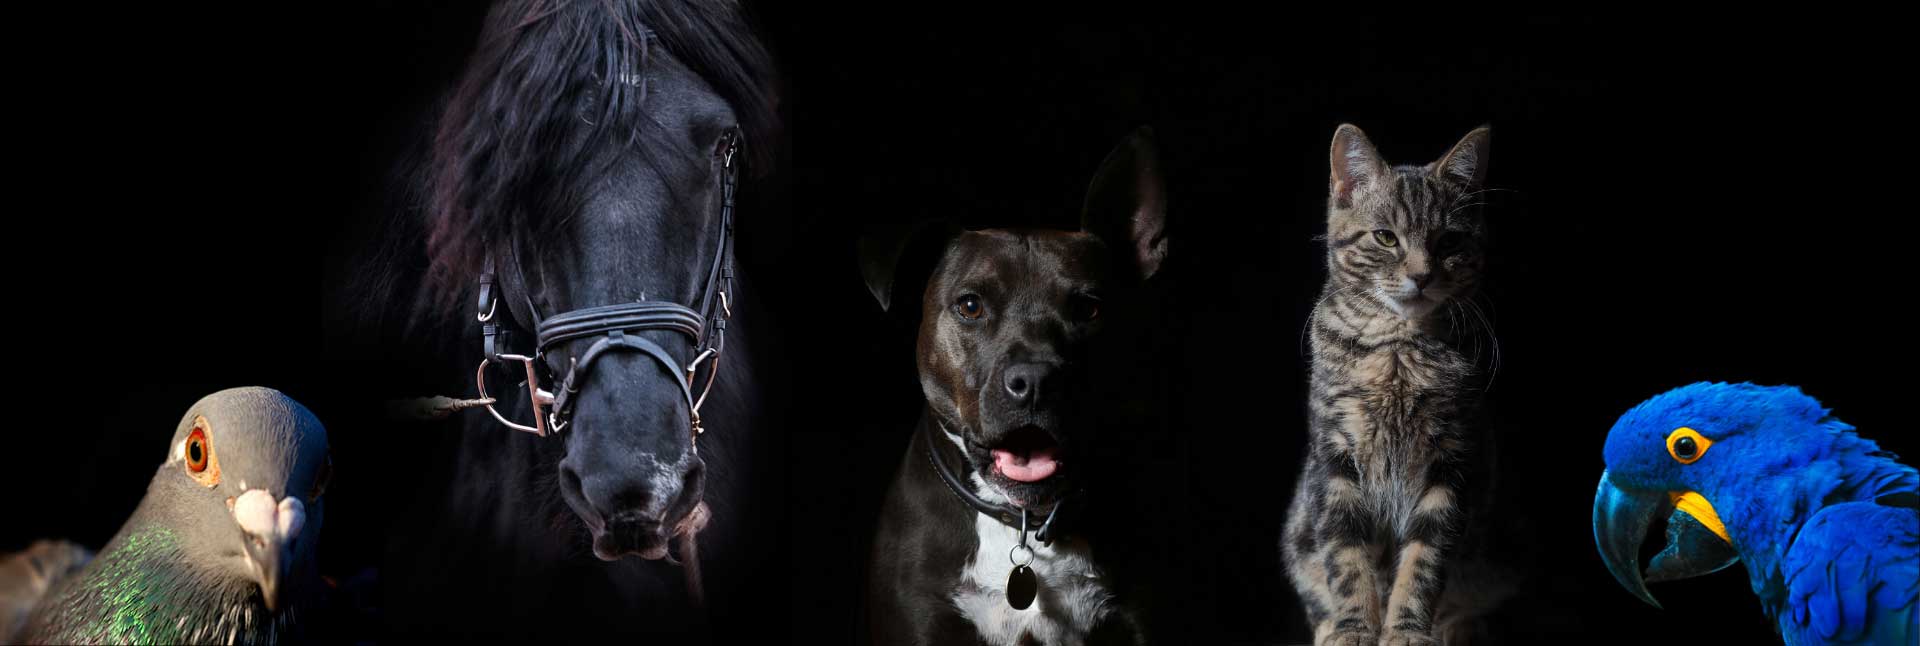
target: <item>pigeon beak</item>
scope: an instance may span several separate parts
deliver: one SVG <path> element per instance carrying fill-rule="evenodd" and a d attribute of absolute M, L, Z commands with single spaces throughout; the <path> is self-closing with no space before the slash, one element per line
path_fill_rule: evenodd
<path fill-rule="evenodd" d="M 234 519 L 241 530 L 243 542 L 243 555 L 261 591 L 264 603 L 269 611 L 278 612 L 285 604 L 282 585 L 294 563 L 294 552 L 305 521 L 304 503 L 292 496 L 276 501 L 266 490 L 254 489 L 245 492 L 235 500 L 233 508 Z"/>

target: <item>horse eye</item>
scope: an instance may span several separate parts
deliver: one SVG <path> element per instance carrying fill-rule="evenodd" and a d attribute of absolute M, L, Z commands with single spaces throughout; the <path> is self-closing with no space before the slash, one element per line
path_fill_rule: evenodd
<path fill-rule="evenodd" d="M 1396 234 L 1390 230 L 1380 229 L 1372 232 L 1374 240 L 1382 246 L 1391 248 L 1397 246 L 1398 242 Z"/>
<path fill-rule="evenodd" d="M 1077 322 L 1089 322 L 1097 319 L 1101 312 L 1099 299 L 1086 295 L 1074 295 L 1070 300 L 1068 311 L 1071 318 Z"/>
<path fill-rule="evenodd" d="M 965 294 L 956 301 L 955 310 L 960 316 L 968 320 L 979 320 L 984 314 L 984 306 L 979 297 L 973 294 Z"/>

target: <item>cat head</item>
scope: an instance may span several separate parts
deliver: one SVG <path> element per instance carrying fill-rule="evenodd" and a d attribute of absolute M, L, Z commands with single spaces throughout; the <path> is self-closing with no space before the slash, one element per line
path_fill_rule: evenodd
<path fill-rule="evenodd" d="M 1485 231 L 1481 207 L 1490 133 L 1486 126 L 1473 130 L 1437 161 L 1424 165 L 1388 166 L 1359 128 L 1344 124 L 1337 129 L 1331 146 L 1331 172 L 1328 217 L 1329 274 L 1334 288 L 1361 294 L 1407 320 L 1421 320 L 1455 298 L 1468 298 L 1482 274 Z"/>

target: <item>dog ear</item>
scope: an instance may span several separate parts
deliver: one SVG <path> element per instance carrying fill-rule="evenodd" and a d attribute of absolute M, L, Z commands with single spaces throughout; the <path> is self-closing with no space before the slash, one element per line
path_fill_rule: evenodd
<path fill-rule="evenodd" d="M 923 220 L 904 225 L 895 226 L 860 237 L 856 244 L 861 273 L 867 287 L 883 311 L 889 311 L 897 277 L 903 273 L 914 274 L 907 266 L 919 264 L 909 262 L 910 258 L 931 254 L 917 253 L 926 247 L 937 244 L 942 246 L 960 230 L 946 220 Z"/>
<path fill-rule="evenodd" d="M 1148 279 L 1158 271 L 1167 254 L 1166 213 L 1166 193 L 1151 129 L 1142 127 L 1128 136 L 1106 157 L 1089 188 L 1082 216 L 1082 231 L 1098 235 L 1111 249 L 1128 251 L 1120 258 L 1131 265 L 1139 279 Z"/>

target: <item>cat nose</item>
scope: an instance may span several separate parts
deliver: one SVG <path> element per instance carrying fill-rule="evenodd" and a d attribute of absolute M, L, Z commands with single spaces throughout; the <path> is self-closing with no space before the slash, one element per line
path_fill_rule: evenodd
<path fill-rule="evenodd" d="M 1423 290 L 1432 282 L 1433 276 L 1433 272 L 1422 272 L 1420 273 L 1411 273 L 1406 276 L 1407 282 L 1416 290 Z"/>

